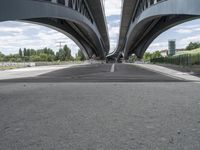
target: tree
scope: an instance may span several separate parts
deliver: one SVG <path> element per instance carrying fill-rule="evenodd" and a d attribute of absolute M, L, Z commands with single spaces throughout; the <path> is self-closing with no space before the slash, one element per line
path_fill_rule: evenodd
<path fill-rule="evenodd" d="M 85 59 L 85 57 L 82 51 L 80 50 L 78 50 L 78 53 L 76 55 L 76 60 L 79 61 L 84 61 Z"/>
<path fill-rule="evenodd" d="M 200 43 L 198 42 L 190 42 L 186 48 L 186 50 L 191 50 L 195 49 L 200 48 Z"/>
<path fill-rule="evenodd" d="M 23 51 L 24 56 L 27 56 L 27 51 L 25 47 Z"/>
<path fill-rule="evenodd" d="M 54 61 L 55 59 L 55 55 L 46 55 L 48 56 L 47 61 L 50 62 Z"/>
<path fill-rule="evenodd" d="M 4 56 L 0 51 L 0 61 L 2 62 L 4 60 Z"/>
<path fill-rule="evenodd" d="M 143 55 L 143 60 L 146 61 L 150 61 L 150 60 L 152 56 L 153 55 L 149 52 L 145 52 L 144 57 Z"/>
<path fill-rule="evenodd" d="M 1 63 L 4 59 L 4 58 L 0 56 L 0 61 Z"/>
<path fill-rule="evenodd" d="M 37 54 L 36 50 L 32 49 L 30 49 L 30 56 L 36 55 Z"/>
<path fill-rule="evenodd" d="M 34 62 L 38 62 L 42 60 L 41 59 L 40 56 L 36 55 L 34 55 L 30 57 L 30 60 Z"/>
<path fill-rule="evenodd" d="M 22 59 L 23 56 L 21 48 L 19 50 L 19 55 Z"/>
<path fill-rule="evenodd" d="M 71 51 L 66 44 L 63 48 L 65 55 L 65 59 L 66 61 L 70 61 L 72 57 L 71 55 Z"/>
<path fill-rule="evenodd" d="M 4 57 L 4 54 L 0 52 L 0 57 Z"/>
<path fill-rule="evenodd" d="M 65 61 L 72 61 L 74 59 L 71 55 L 71 51 L 67 46 L 66 44 L 63 48 L 64 49 L 60 49 L 59 52 L 56 53 L 56 60 Z"/>
<path fill-rule="evenodd" d="M 29 59 L 30 55 L 30 49 L 27 49 L 26 54 L 26 55 Z"/>
<path fill-rule="evenodd" d="M 152 59 L 159 58 L 163 57 L 162 56 L 160 51 L 156 51 L 152 53 L 148 52 L 145 52 L 144 57 L 143 55 L 143 60 L 146 61 L 150 61 Z"/>
<path fill-rule="evenodd" d="M 42 53 L 38 56 L 40 56 L 40 61 L 47 61 L 48 59 L 48 55 L 43 53 Z"/>
<path fill-rule="evenodd" d="M 138 60 L 136 59 L 138 59 L 136 55 L 134 55 L 134 54 L 130 56 L 128 60 L 131 64 L 132 63 L 136 61 Z"/>
<path fill-rule="evenodd" d="M 161 58 L 162 56 L 160 51 L 154 51 L 156 52 L 152 53 L 152 57 L 153 59 L 156 58 Z"/>
<path fill-rule="evenodd" d="M 6 55 L 4 56 L 1 52 L 0 55 L 0 61 L 4 61 L 21 62 L 22 60 L 25 61 L 48 61 L 48 62 L 57 60 L 64 61 L 74 61 L 74 59 L 71 55 L 71 51 L 66 45 L 56 53 L 56 56 L 53 50 L 48 48 L 45 48 L 37 50 L 24 48 L 23 50 L 20 48 L 18 53 L 16 54 L 10 55 Z"/>
<path fill-rule="evenodd" d="M 57 54 L 58 56 L 58 60 L 63 61 L 65 61 L 66 55 L 64 50 L 62 49 L 61 48 Z"/>

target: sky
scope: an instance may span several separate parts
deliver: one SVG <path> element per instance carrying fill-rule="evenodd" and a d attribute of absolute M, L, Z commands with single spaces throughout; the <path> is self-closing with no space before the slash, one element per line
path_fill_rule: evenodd
<path fill-rule="evenodd" d="M 168 49 L 168 40 L 172 40 L 175 39 L 176 41 L 176 45 L 178 49 L 180 49 L 184 48 L 191 42 L 200 42 L 200 19 L 198 19 L 196 20 L 190 21 L 179 25 L 172 28 L 163 33 L 153 41 L 153 42 L 148 49 L 148 51 L 150 51 L 163 50 Z"/>
<path fill-rule="evenodd" d="M 62 45 L 67 44 L 72 51 L 72 55 L 75 56 L 79 48 L 73 41 L 61 33 L 46 27 L 38 25 L 22 22 L 17 22 L 10 21 L 6 22 L 0 22 L 0 51 L 5 54 L 10 54 L 17 53 L 20 48 L 31 48 L 38 49 L 46 47 L 51 48 L 57 52 L 59 48 L 59 42 L 64 42 Z M 200 41 L 200 19 L 192 21 L 177 26 L 170 29 L 164 33 L 159 36 L 150 46 L 147 51 L 163 50 L 168 48 L 168 39 L 176 39 L 177 48 L 185 48 L 188 43 L 192 41 Z M 105 12 L 107 20 L 107 24 L 109 33 L 111 49 L 110 52 L 112 52 L 116 48 L 119 36 L 120 21 L 121 15 L 121 11 L 122 6 L 121 1 L 115 0 L 104 0 L 105 8 Z"/>

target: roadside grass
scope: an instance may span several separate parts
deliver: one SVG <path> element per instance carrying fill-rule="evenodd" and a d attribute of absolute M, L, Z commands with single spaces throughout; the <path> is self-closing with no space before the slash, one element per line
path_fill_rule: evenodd
<path fill-rule="evenodd" d="M 200 54 L 200 48 L 192 50 L 184 51 L 177 52 L 175 56 L 184 55 L 189 54 L 193 55 Z"/>
<path fill-rule="evenodd" d="M 200 48 L 196 49 L 188 51 L 181 51 L 176 53 L 176 55 L 172 56 L 157 58 L 151 59 L 151 62 L 154 63 L 160 63 L 171 64 L 183 66 L 190 66 L 190 67 L 195 65 L 199 66 L 200 64 Z"/>
<path fill-rule="evenodd" d="M 13 66 L 0 66 L 0 70 L 2 71 L 3 70 L 8 70 L 20 68 L 21 67 Z"/>

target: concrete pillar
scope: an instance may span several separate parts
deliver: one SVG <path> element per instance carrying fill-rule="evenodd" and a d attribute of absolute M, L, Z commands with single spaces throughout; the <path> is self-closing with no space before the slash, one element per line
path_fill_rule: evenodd
<path fill-rule="evenodd" d="M 148 2 L 148 6 L 146 7 L 150 7 L 150 0 L 148 0 L 147 4 Z"/>
<path fill-rule="evenodd" d="M 69 2 L 69 0 L 65 0 L 65 4 L 68 8 Z"/>
<path fill-rule="evenodd" d="M 57 3 L 57 0 L 52 0 L 52 3 Z"/>

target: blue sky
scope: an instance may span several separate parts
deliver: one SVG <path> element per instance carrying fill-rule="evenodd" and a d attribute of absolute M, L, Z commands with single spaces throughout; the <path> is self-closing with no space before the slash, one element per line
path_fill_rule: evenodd
<path fill-rule="evenodd" d="M 8 21 L 10 22 L 0 22 L 0 51 L 4 53 L 4 54 L 17 53 L 19 48 L 32 48 L 36 49 L 48 47 L 53 49 L 58 52 L 59 46 L 58 42 L 62 41 L 69 46 L 72 50 L 72 54 L 75 55 L 75 54 L 79 48 L 75 43 L 64 35 L 52 29 L 37 25 L 21 22 L 14 22 Z M 148 51 L 151 51 L 167 49 L 168 43 L 168 39 L 176 39 L 177 43 L 177 48 L 183 48 L 191 41 L 200 41 L 200 19 L 188 22 L 175 27 L 167 31 L 161 35 L 152 43 L 148 49 Z M 105 0 L 105 8 L 107 20 L 109 34 L 110 38 L 111 50 L 112 52 L 116 47 L 119 35 L 119 29 L 121 14 L 121 1 L 113 0 Z"/>

